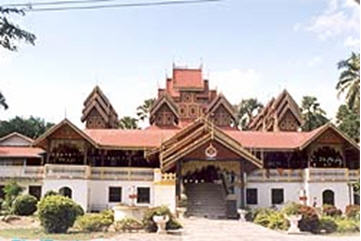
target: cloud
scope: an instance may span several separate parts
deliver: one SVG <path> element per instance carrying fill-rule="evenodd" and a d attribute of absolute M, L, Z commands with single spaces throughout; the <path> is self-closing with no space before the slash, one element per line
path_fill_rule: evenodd
<path fill-rule="evenodd" d="M 255 97 L 256 91 L 259 85 L 261 85 L 260 78 L 261 80 L 261 74 L 253 69 L 233 69 L 224 71 L 214 72 L 210 74 L 210 87 L 215 89 L 219 92 L 224 94 L 228 99 L 232 103 L 238 103 L 241 99 L 246 98 Z"/>
<path fill-rule="evenodd" d="M 306 23 L 296 23 L 294 26 L 294 30 L 297 31 L 302 30 L 310 32 L 315 33 L 320 40 L 325 40 L 330 38 L 347 34 L 355 34 L 359 35 L 360 21 L 359 6 L 353 1 L 348 0 L 344 1 L 338 0 L 330 0 L 328 5 L 326 9 L 319 15 L 314 16 Z"/>
<path fill-rule="evenodd" d="M 347 47 L 355 48 L 360 46 L 360 40 L 361 39 L 357 38 L 351 36 L 349 36 L 345 39 L 344 44 Z"/>
<path fill-rule="evenodd" d="M 310 60 L 307 62 L 307 64 L 309 67 L 313 67 L 318 65 L 318 64 L 322 63 L 322 58 L 320 56 L 316 56 L 314 57 Z"/>

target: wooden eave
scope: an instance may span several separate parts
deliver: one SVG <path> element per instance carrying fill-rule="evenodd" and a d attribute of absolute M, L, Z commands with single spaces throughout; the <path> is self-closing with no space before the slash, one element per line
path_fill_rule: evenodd
<path fill-rule="evenodd" d="M 0 143 L 14 136 L 17 136 L 29 142 L 30 144 L 34 142 L 35 141 L 31 138 L 21 134 L 17 132 L 14 132 L 10 133 L 7 135 L 0 138 Z"/>
<path fill-rule="evenodd" d="M 94 102 L 88 106 L 81 119 L 82 123 L 83 122 L 87 119 L 88 116 L 94 108 L 97 110 L 97 111 L 102 117 L 107 124 L 109 122 L 109 118 L 107 114 L 103 112 L 105 111 L 99 106 L 98 102 Z"/>
<path fill-rule="evenodd" d="M 67 125 L 83 138 L 95 147 L 98 147 L 97 143 L 81 130 L 73 124 L 67 119 L 65 119 L 53 127 L 52 127 L 47 131 L 39 137 L 33 142 L 32 146 L 36 146 L 40 145 L 40 143 L 44 141 L 56 131 L 60 128 L 65 125 Z"/>
<path fill-rule="evenodd" d="M 169 105 L 168 106 L 174 115 L 178 118 L 179 118 L 178 110 L 176 105 L 170 97 L 166 94 L 164 94 L 154 104 L 150 112 L 150 116 L 153 116 L 163 104 Z"/>
<path fill-rule="evenodd" d="M 331 123 L 330 122 L 319 128 L 319 130 L 302 144 L 299 148 L 299 150 L 302 150 L 309 146 L 309 145 L 320 137 L 326 131 L 330 129 L 334 131 L 350 144 L 352 146 L 358 150 L 360 150 L 360 146 L 352 139 L 343 133 Z"/>
<path fill-rule="evenodd" d="M 212 101 L 206 110 L 206 113 L 209 114 L 218 109 L 219 106 L 221 105 L 227 110 L 234 120 L 236 120 L 235 112 L 232 106 L 226 98 L 221 94 L 219 96 Z"/>

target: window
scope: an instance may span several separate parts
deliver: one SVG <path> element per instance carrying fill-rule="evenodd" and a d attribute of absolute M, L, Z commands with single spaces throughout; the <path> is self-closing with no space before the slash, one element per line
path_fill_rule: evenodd
<path fill-rule="evenodd" d="M 327 204 L 331 205 L 335 205 L 334 196 L 334 192 L 331 190 L 325 190 L 322 194 L 323 205 Z"/>
<path fill-rule="evenodd" d="M 5 195 L 4 190 L 4 185 L 0 185 L 0 198 L 3 199 L 4 199 Z"/>
<path fill-rule="evenodd" d="M 246 191 L 246 198 L 247 204 L 251 204 L 251 205 L 253 204 L 254 205 L 258 203 L 258 198 L 257 189 L 255 188 L 247 188 Z"/>
<path fill-rule="evenodd" d="M 41 186 L 29 186 L 29 194 L 35 197 L 39 200 L 40 200 L 41 196 Z"/>
<path fill-rule="evenodd" d="M 109 202 L 121 202 L 121 197 L 122 193 L 121 191 L 121 187 L 109 187 Z"/>
<path fill-rule="evenodd" d="M 59 194 L 63 196 L 67 197 L 71 199 L 72 197 L 72 190 L 68 187 L 63 187 L 59 189 Z"/>
<path fill-rule="evenodd" d="M 282 189 L 271 189 L 272 201 L 272 205 L 281 204 L 284 202 L 284 190 Z"/>
<path fill-rule="evenodd" d="M 150 203 L 150 188 L 146 187 L 138 187 L 137 190 L 137 203 Z"/>

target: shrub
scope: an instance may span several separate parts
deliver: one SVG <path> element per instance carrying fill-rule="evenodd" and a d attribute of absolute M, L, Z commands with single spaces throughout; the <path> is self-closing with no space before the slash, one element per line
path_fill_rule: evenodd
<path fill-rule="evenodd" d="M 62 196 L 58 195 L 51 195 L 44 198 L 38 203 L 38 212 L 40 221 L 46 232 L 51 233 L 65 233 L 74 223 L 78 215 L 80 215 L 80 210 L 79 205 L 72 200 L 67 197 Z"/>
<path fill-rule="evenodd" d="M 114 226 L 115 230 L 117 231 L 130 232 L 135 230 L 135 231 L 139 230 L 143 228 L 143 226 L 141 222 L 133 218 L 127 217 L 121 220 L 116 222 Z"/>
<path fill-rule="evenodd" d="M 59 193 L 53 190 L 51 190 L 47 191 L 44 195 L 44 198 L 50 196 L 55 195 L 59 195 Z"/>
<path fill-rule="evenodd" d="M 254 221 L 254 223 L 258 224 L 271 229 L 282 230 L 283 230 L 287 229 L 288 225 L 288 223 L 284 216 L 281 212 L 269 209 L 270 210 L 262 210 L 264 211 L 258 213 L 255 218 Z"/>
<path fill-rule="evenodd" d="M 304 205 L 300 205 L 300 207 L 299 211 L 302 216 L 302 218 L 299 223 L 299 227 L 302 231 L 306 231 L 310 232 L 317 233 L 319 229 L 319 219 L 318 214 L 315 208 L 308 206 Z"/>
<path fill-rule="evenodd" d="M 256 208 L 254 209 L 248 209 L 248 211 L 245 218 L 246 218 L 247 221 L 249 221 L 253 222 L 256 217 L 259 213 L 268 213 L 274 210 L 267 208 Z"/>
<path fill-rule="evenodd" d="M 281 212 L 285 215 L 289 216 L 292 215 L 296 215 L 300 214 L 300 209 L 301 205 L 294 202 L 290 202 L 286 204 L 285 204 L 281 210 Z"/>
<path fill-rule="evenodd" d="M 330 216 L 322 216 L 319 220 L 319 231 L 323 230 L 327 233 L 331 233 L 336 231 L 337 229 L 337 225 L 334 218 Z"/>
<path fill-rule="evenodd" d="M 353 232 L 357 232 L 360 230 L 360 226 L 359 220 L 350 219 L 344 218 L 336 218 L 335 221 L 337 225 L 337 232 L 344 233 Z"/>
<path fill-rule="evenodd" d="M 145 229 L 149 232 L 153 232 L 157 231 L 157 227 L 153 220 L 153 216 L 156 215 L 168 215 L 169 219 L 169 220 L 166 225 L 166 229 L 178 229 L 182 227 L 182 225 L 178 222 L 176 220 L 174 216 L 170 211 L 168 207 L 164 206 L 159 206 L 161 207 L 156 207 L 148 209 L 145 213 L 142 220 L 143 225 Z"/>
<path fill-rule="evenodd" d="M 322 213 L 325 215 L 336 217 L 334 216 L 340 216 L 342 215 L 342 211 L 338 209 L 334 206 L 332 205 L 326 204 L 322 206 Z"/>
<path fill-rule="evenodd" d="M 4 202 L 2 202 L 2 207 L 5 211 L 9 213 L 13 213 L 13 208 L 12 210 L 14 200 L 16 199 L 19 194 L 23 191 L 23 188 L 19 185 L 18 185 L 16 181 L 10 181 L 5 185 L 3 190 L 5 195 L 4 196 Z"/>
<path fill-rule="evenodd" d="M 113 214 L 111 210 L 105 210 L 100 213 L 88 213 L 82 216 L 79 216 L 76 221 L 74 226 L 78 229 L 82 231 L 89 232 L 106 231 L 109 226 L 113 223 L 114 219 L 114 218 Z"/>
<path fill-rule="evenodd" d="M 35 212 L 37 208 L 36 206 L 38 201 L 37 201 L 36 197 L 26 194 L 24 195 L 18 196 L 15 200 L 13 204 L 13 209 L 15 214 L 17 215 L 26 216 L 31 215 Z"/>
<path fill-rule="evenodd" d="M 360 218 L 360 206 L 358 205 L 350 205 L 346 206 L 345 214 L 347 216 L 345 217 L 358 219 Z"/>

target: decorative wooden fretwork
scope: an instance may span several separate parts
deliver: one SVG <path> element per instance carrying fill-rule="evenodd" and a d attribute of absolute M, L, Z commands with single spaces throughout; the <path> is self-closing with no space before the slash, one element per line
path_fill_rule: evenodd
<path fill-rule="evenodd" d="M 323 146 L 313 151 L 310 157 L 310 166 L 313 167 L 343 167 L 344 161 L 342 154 L 334 148 L 327 146 Z"/>
<path fill-rule="evenodd" d="M 182 164 L 181 169 L 181 174 L 184 176 L 191 173 L 196 172 L 208 167 L 209 166 L 213 166 L 223 171 L 229 172 L 230 173 L 239 174 L 240 170 L 240 162 L 238 161 L 214 161 L 202 160 L 200 161 L 188 161 Z"/>

